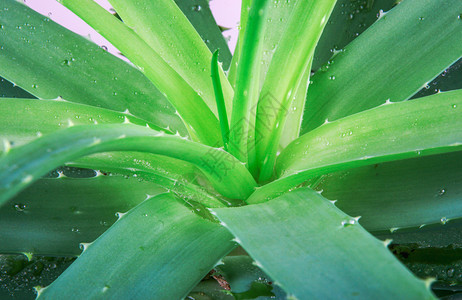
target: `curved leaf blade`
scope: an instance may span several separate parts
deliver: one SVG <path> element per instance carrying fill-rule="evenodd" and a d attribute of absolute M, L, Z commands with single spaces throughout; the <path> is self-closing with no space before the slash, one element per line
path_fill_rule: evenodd
<path fill-rule="evenodd" d="M 338 171 L 390 161 L 436 154 L 459 151 L 462 147 L 460 127 L 462 121 L 459 110 L 462 106 L 462 91 L 458 90 L 426 97 L 418 100 L 384 105 L 326 124 L 292 142 L 280 155 L 276 167 L 282 177 L 258 189 L 247 199 L 247 203 L 259 203 L 272 199 L 314 177 Z M 391 124 L 390 120 L 396 121 Z"/>
<path fill-rule="evenodd" d="M 0 136 L 16 146 L 18 146 L 44 135 L 75 125 L 106 124 L 121 124 L 127 121 L 140 126 L 148 126 L 155 130 L 164 131 L 153 124 L 128 114 L 92 106 L 64 101 L 50 100 L 22 99 L 0 98 L 0 114 L 3 116 L 0 120 Z"/>
<path fill-rule="evenodd" d="M 119 176 L 107 176 L 101 175 L 93 178 L 76 178 L 64 177 L 53 179 L 41 179 L 12 199 L 5 205 L 0 208 L 0 253 L 31 253 L 35 255 L 76 256 L 81 253 L 78 243 L 87 243 L 92 242 L 113 224 L 117 219 L 115 215 L 118 212 L 126 212 L 148 198 L 166 192 L 163 188 L 150 182 Z"/>
<path fill-rule="evenodd" d="M 361 161 L 370 161 L 366 164 L 395 160 L 401 158 L 417 157 L 429 150 L 432 154 L 456 151 L 462 144 L 462 120 L 460 110 L 462 106 L 462 90 L 458 90 L 425 97 L 414 101 L 395 103 L 391 103 L 326 124 L 292 142 L 279 156 L 277 168 L 279 174 L 288 175 L 305 170 L 323 166 L 358 161 L 357 165 L 365 165 Z"/>
<path fill-rule="evenodd" d="M 121 124 L 128 121 L 134 124 L 156 129 L 155 126 L 133 116 L 90 106 L 62 101 L 46 100 L 39 101 L 27 99 L 0 99 L 0 113 L 4 116 L 0 121 L 0 134 L 8 145 L 19 146 L 39 137 L 73 125 L 106 124 Z M 199 170 L 190 163 L 163 156 L 159 156 L 147 153 L 118 151 L 120 152 L 104 153 L 79 159 L 70 165 L 79 167 L 103 170 L 129 176 L 142 176 L 148 180 L 156 182 L 168 189 L 174 188 L 182 197 L 190 197 L 207 206 L 220 206 L 221 202 L 207 193 L 199 184 L 211 188 L 207 180 Z M 224 203 L 233 203 L 228 198 Z M 10 114 L 11 110 L 18 113 Z"/>
<path fill-rule="evenodd" d="M 40 176 L 70 160 L 94 153 L 113 151 L 137 151 L 169 156 L 190 162 L 198 166 L 205 174 L 215 188 L 226 197 L 238 199 L 244 199 L 252 192 L 256 184 L 251 175 L 243 165 L 233 157 L 219 148 L 213 148 L 189 141 L 177 136 L 169 135 L 144 127 L 128 124 L 112 125 L 75 126 L 37 139 L 28 144 L 9 150 L 0 160 L 0 204 L 30 184 Z M 226 181 L 222 180 L 226 177 Z"/>
<path fill-rule="evenodd" d="M 0 35 L 2 43 L 0 51 L 0 75 L 24 89 L 29 93 L 41 99 L 55 99 L 60 97 L 69 101 L 105 108 L 120 112 L 128 111 L 132 114 L 153 123 L 162 128 L 168 127 L 185 135 L 187 131 L 179 117 L 175 114 L 175 110 L 167 100 L 139 70 L 105 51 L 90 41 L 60 26 L 49 19 L 37 13 L 18 1 L 1 1 L 3 9 L 0 13 L 0 22 L 3 26 Z M 152 109 L 145 109 L 148 105 Z"/>
<path fill-rule="evenodd" d="M 148 181 L 155 183 L 170 191 L 187 202 L 196 202 L 209 207 L 237 206 L 241 205 L 243 201 L 224 197 L 218 193 L 200 170 L 192 164 L 181 160 L 161 155 L 157 155 L 145 152 L 132 152 L 119 151 L 115 152 L 99 153 L 83 157 L 72 162 L 65 163 L 68 166 L 82 168 L 98 169 L 106 172 L 113 173 Z"/>
<path fill-rule="evenodd" d="M 400 263 L 389 251 L 384 243 L 377 240 L 359 225 L 355 219 L 343 213 L 327 200 L 312 190 L 305 188 L 284 195 L 267 203 L 236 208 L 216 209 L 212 210 L 262 269 L 291 295 L 298 299 L 330 299 L 334 295 L 343 295 L 348 298 L 356 297 L 366 299 L 386 295 L 392 298 L 421 299 L 434 299 L 426 284 L 417 278 Z M 329 289 L 318 288 L 329 284 Z"/>
<path fill-rule="evenodd" d="M 124 215 L 106 232 L 86 249 L 78 259 L 50 286 L 40 291 L 38 299 L 80 299 L 98 298 L 179 299 L 185 297 L 188 293 L 213 267 L 216 263 L 234 247 L 230 233 L 219 225 L 200 218 L 180 203 L 171 194 L 163 194 L 145 201 Z"/>
<path fill-rule="evenodd" d="M 462 2 L 455 0 L 445 1 L 443 6 L 441 1 L 417 0 L 401 2 L 345 48 L 345 51 L 335 56 L 326 72 L 319 72 L 313 76 L 303 118 L 302 133 L 310 131 L 324 123 L 326 119 L 332 121 L 383 104 L 388 99 L 394 102 L 409 99 L 425 85 L 462 56 L 462 23 L 459 15 L 462 8 Z"/>

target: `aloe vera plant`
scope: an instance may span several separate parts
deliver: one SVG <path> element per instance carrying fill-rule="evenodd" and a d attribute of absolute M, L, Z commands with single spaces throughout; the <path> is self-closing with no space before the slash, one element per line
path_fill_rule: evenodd
<path fill-rule="evenodd" d="M 389 251 L 399 243 L 429 247 L 435 251 L 450 244 L 460 244 L 457 220 L 461 218 L 462 89 L 456 83 L 447 90 L 424 96 L 418 91 L 434 84 L 449 85 L 445 70 L 462 57 L 462 3 L 458 0 L 351 1 L 335 0 L 291 1 L 243 0 L 238 46 L 232 59 L 219 29 L 209 12 L 207 1 L 190 2 L 167 0 L 110 0 L 120 20 L 91 0 L 59 1 L 105 37 L 129 59 L 128 64 L 14 0 L 1 0 L 0 21 L 0 72 L 2 88 L 0 127 L 3 145 L 0 161 L 0 252 L 55 256 L 79 256 L 49 287 L 37 287 L 38 299 L 206 299 L 198 283 L 212 270 L 223 288 L 232 290 L 213 295 L 220 298 L 250 299 L 262 296 L 296 299 L 360 298 L 433 299 L 430 274 L 413 273 Z M 456 284 L 461 281 L 451 275 L 446 284 Z M 440 83 L 429 83 L 441 73 Z M 88 176 L 75 176 L 75 172 L 87 172 Z M 250 287 L 257 294 L 245 294 Z"/>

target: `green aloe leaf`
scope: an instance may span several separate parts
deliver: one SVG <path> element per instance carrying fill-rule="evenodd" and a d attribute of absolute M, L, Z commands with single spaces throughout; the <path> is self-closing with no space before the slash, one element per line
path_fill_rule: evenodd
<path fill-rule="evenodd" d="M 218 49 L 220 50 L 219 61 L 223 63 L 223 69 L 228 70 L 231 62 L 232 56 L 227 43 L 220 28 L 217 24 L 210 9 L 208 0 L 195 0 L 192 6 L 190 1 L 186 0 L 175 0 L 175 2 L 185 15 L 194 27 L 211 52 L 213 53 Z"/>
<path fill-rule="evenodd" d="M 255 137 L 254 133 L 256 112 L 259 92 L 260 65 L 261 53 L 263 43 L 263 39 L 266 28 L 265 23 L 268 4 L 269 0 L 255 0 L 250 9 L 248 19 L 244 35 L 242 41 L 242 47 L 248 50 L 240 54 L 239 62 L 237 70 L 235 92 L 233 102 L 229 143 L 229 152 L 241 161 L 247 163 L 251 171 L 256 167 L 255 146 Z"/>
<path fill-rule="evenodd" d="M 309 82 L 309 77 L 311 73 L 311 69 L 307 68 L 302 78 L 290 105 L 290 106 L 286 111 L 286 121 L 284 125 L 279 143 L 278 152 L 282 151 L 289 144 L 294 140 L 299 137 L 300 133 L 301 126 L 304 108 L 306 100 L 307 90 Z"/>
<path fill-rule="evenodd" d="M 397 103 L 391 103 L 332 122 L 326 124 L 292 142 L 280 155 L 276 167 L 280 178 L 257 190 L 247 201 L 251 203 L 266 201 L 296 186 L 313 177 L 333 172 L 389 161 L 455 151 L 460 151 L 462 145 L 460 109 L 462 105 L 462 91 L 458 90 L 434 95 L 413 101 Z M 392 118 L 395 122 L 389 122 Z"/>
<path fill-rule="evenodd" d="M 162 128 L 170 127 L 174 131 L 178 130 L 182 135 L 188 134 L 181 120 L 175 113 L 175 109 L 141 72 L 127 63 L 113 56 L 86 39 L 62 27 L 19 2 L 1 0 L 3 9 L 0 13 L 0 38 L 2 42 L 0 53 L 0 75 L 40 99 L 55 99 L 60 97 L 69 101 L 96 106 L 122 112 L 127 111 L 132 114 L 151 122 Z M 145 109 L 148 105 L 152 109 Z"/>
<path fill-rule="evenodd" d="M 0 190 L 2 191 L 0 203 L 4 201 L 26 187 L 40 176 L 66 162 L 89 154 L 112 151 L 136 151 L 164 155 L 183 160 L 197 165 L 205 174 L 217 191 L 230 198 L 245 199 L 253 190 L 256 184 L 251 175 L 242 164 L 229 154 L 218 148 L 212 148 L 186 140 L 178 136 L 170 135 L 144 127 L 128 124 L 120 125 L 84 125 L 71 127 L 37 139 L 28 144 L 4 152 L 4 156 L 0 160 Z"/>
<path fill-rule="evenodd" d="M 72 162 L 64 164 L 73 167 L 96 169 L 129 177 L 133 177 L 155 183 L 170 191 L 190 203 L 199 203 L 208 207 L 238 206 L 243 204 L 242 200 L 233 199 L 224 197 L 214 190 L 210 182 L 199 169 L 192 164 L 178 159 L 149 153 L 117 151 L 117 152 L 99 153 L 83 157 Z"/>
<path fill-rule="evenodd" d="M 462 147 L 462 133 L 460 129 L 462 125 L 462 120 L 460 110 L 462 106 L 462 89 L 426 97 L 413 101 L 397 103 L 391 103 L 326 124 L 292 142 L 279 156 L 277 168 L 278 174 L 287 175 L 322 166 L 351 162 L 350 167 L 354 167 L 353 161 L 357 161 L 358 166 L 365 164 L 359 161 L 369 161 L 367 164 L 382 162 L 404 158 L 417 157 L 425 152 L 431 152 L 432 154 L 456 151 Z M 388 121 L 392 119 L 393 123 Z"/>
<path fill-rule="evenodd" d="M 358 224 L 357 220 L 343 213 L 331 203 L 313 190 L 305 188 L 284 195 L 267 203 L 236 208 L 214 209 L 213 211 L 223 224 L 263 270 L 290 295 L 297 299 L 326 299 L 336 295 L 342 295 L 347 298 L 360 298 L 369 299 L 385 295 L 391 298 L 420 299 L 435 299 L 426 284 L 417 278 L 393 257 L 387 248 L 387 244 L 374 238 Z M 330 284 L 328 289 L 320 288 L 327 280 Z"/>
<path fill-rule="evenodd" d="M 284 129 L 288 111 L 300 85 L 303 87 L 302 79 L 308 79 L 313 55 L 315 48 L 332 10 L 337 0 L 320 0 L 318 1 L 301 1 L 296 3 L 277 48 L 273 56 L 261 90 L 260 98 L 258 104 L 255 128 L 255 135 L 257 159 L 260 163 L 260 180 L 264 182 L 269 180 L 273 174 L 273 169 L 282 134 Z M 299 126 L 293 128 L 294 134 L 298 134 Z"/>
<path fill-rule="evenodd" d="M 45 289 L 40 290 L 38 299 L 71 299 L 108 298 L 126 299 L 130 298 L 149 299 L 179 299 L 185 297 L 188 293 L 213 267 L 216 263 L 234 247 L 230 233 L 222 227 L 198 216 L 185 207 L 171 194 L 163 194 L 147 200 L 125 214 L 108 230 L 85 250 L 79 258 L 53 283 Z"/>
<path fill-rule="evenodd" d="M 121 124 L 128 121 L 134 124 L 144 126 L 148 126 L 153 129 L 160 131 L 162 130 L 153 124 L 126 113 L 121 113 L 102 108 L 64 101 L 50 100 L 22 99 L 0 98 L 0 113 L 2 117 L 0 120 L 0 134 L 2 138 L 7 140 L 17 146 L 25 143 L 41 136 L 75 125 L 106 124 Z M 11 110 L 17 112 L 16 114 L 10 114 Z"/>
<path fill-rule="evenodd" d="M 220 124 L 221 133 L 225 152 L 228 151 L 229 131 L 229 124 L 225 102 L 223 93 L 223 89 L 219 73 L 219 67 L 218 60 L 219 50 L 213 53 L 211 64 L 211 74 L 217 107 Z"/>
<path fill-rule="evenodd" d="M 76 178 L 66 177 L 41 179 L 26 189 L 0 208 L 0 253 L 20 253 L 25 252 L 40 255 L 75 256 L 81 253 L 78 243 L 87 243 L 92 242 L 115 222 L 117 212 L 126 212 L 146 199 L 166 191 L 162 188 L 150 182 L 121 176 L 105 176 L 100 173 L 100 176 L 89 178 Z"/>
<path fill-rule="evenodd" d="M 247 25 L 249 12 L 251 5 L 252 0 L 242 0 L 241 5 L 240 18 L 238 28 L 239 32 L 238 34 L 238 38 L 229 69 L 228 74 L 228 79 L 234 90 L 235 89 L 237 77 L 237 73 L 243 40 Z"/>
<path fill-rule="evenodd" d="M 153 125 L 130 115 L 90 106 L 62 101 L 46 100 L 39 101 L 28 99 L 0 99 L 0 113 L 4 116 L 0 121 L 0 133 L 7 148 L 11 145 L 16 147 L 39 137 L 73 125 L 104 124 L 121 124 L 127 121 L 137 125 L 146 126 L 155 129 Z M 200 171 L 190 163 L 163 156 L 153 155 L 148 153 L 132 152 L 121 152 L 105 153 L 82 158 L 75 161 L 70 165 L 80 167 L 98 169 L 123 174 L 127 176 L 142 176 L 169 189 L 174 189 L 183 196 L 187 195 L 206 205 L 214 206 L 222 204 L 216 198 L 212 197 L 199 186 L 199 182 L 203 183 L 207 181 Z M 12 110 L 19 112 L 16 116 L 7 112 Z M 232 201 L 227 199 L 225 203 Z"/>
<path fill-rule="evenodd" d="M 390 11 L 333 58 L 329 67 L 325 72 L 318 72 L 313 78 L 305 109 L 302 133 L 307 132 L 323 124 L 326 119 L 332 121 L 385 103 L 388 99 L 394 102 L 408 99 L 445 69 L 459 59 L 462 55 L 462 23 L 461 18 L 462 2 L 455 0 L 445 1 L 443 6 L 439 1 L 423 0 L 402 2 Z"/>
<path fill-rule="evenodd" d="M 83 0 L 78 2 L 65 0 L 60 0 L 61 3 L 81 18 L 106 38 L 116 47 L 133 63 L 141 70 L 144 74 L 167 98 L 177 110 L 182 119 L 186 122 L 190 134 L 194 140 L 198 140 L 208 145 L 220 145 L 221 141 L 219 129 L 219 121 L 201 97 L 200 93 L 194 90 L 184 78 L 178 73 L 131 28 L 126 25 L 95 2 L 91 0 Z"/>
<path fill-rule="evenodd" d="M 121 0 L 109 0 L 124 22 L 128 26 L 157 53 L 198 93 L 212 111 L 218 116 L 213 89 L 210 78 L 210 63 L 212 55 L 206 44 L 192 25 L 173 0 L 159 0 L 155 1 L 145 0 L 135 1 Z M 232 108 L 231 103 L 233 95 L 233 91 L 220 66 L 220 75 L 224 93 L 226 106 L 229 112 Z M 190 13 L 202 14 L 203 7 L 196 3 L 192 4 L 188 1 Z M 214 30 L 220 31 L 215 25 Z M 208 23 L 209 27 L 214 26 Z"/>
<path fill-rule="evenodd" d="M 342 210 L 351 215 L 362 215 L 361 224 L 369 231 L 397 230 L 403 228 L 416 227 L 438 223 L 446 224 L 449 220 L 462 218 L 462 174 L 461 170 L 462 152 L 455 152 L 442 155 L 438 155 L 374 165 L 327 175 L 322 180 L 316 189 L 323 189 L 323 197 L 337 200 L 336 205 Z"/>

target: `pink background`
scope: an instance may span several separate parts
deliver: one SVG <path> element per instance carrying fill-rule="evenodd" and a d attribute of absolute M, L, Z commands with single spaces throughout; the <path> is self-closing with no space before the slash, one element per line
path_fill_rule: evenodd
<path fill-rule="evenodd" d="M 24 3 L 36 11 L 50 18 L 56 22 L 81 35 L 88 37 L 97 44 L 106 46 L 109 52 L 116 54 L 118 51 L 106 40 L 100 35 L 91 29 L 91 27 L 86 24 L 76 16 L 60 4 L 54 0 L 24 0 Z M 228 43 L 232 53 L 234 50 L 237 38 L 237 26 L 239 21 L 240 9 L 240 1 L 236 0 L 211 0 L 210 5 L 211 9 L 218 24 L 233 29 L 223 32 L 224 36 L 230 39 Z M 105 8 L 109 10 L 111 7 L 107 0 L 94 0 Z"/>

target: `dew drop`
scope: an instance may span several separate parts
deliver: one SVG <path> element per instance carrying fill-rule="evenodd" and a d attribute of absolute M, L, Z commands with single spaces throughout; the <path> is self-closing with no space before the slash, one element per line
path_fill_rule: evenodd
<path fill-rule="evenodd" d="M 26 209 L 26 205 L 24 204 L 18 203 L 14 205 L 14 209 L 18 212 L 24 212 Z"/>
<path fill-rule="evenodd" d="M 455 104 L 454 103 L 451 107 L 455 109 L 456 107 L 457 109 L 457 105 Z"/>
<path fill-rule="evenodd" d="M 449 220 L 445 217 L 442 217 L 440 221 L 441 221 L 441 225 L 442 223 L 443 225 L 447 223 L 448 221 Z"/>
<path fill-rule="evenodd" d="M 341 225 L 344 227 L 346 227 L 356 224 L 357 220 L 356 222 L 356 219 L 352 218 L 354 219 L 350 219 L 342 221 Z"/>
<path fill-rule="evenodd" d="M 104 45 L 101 46 L 101 47 L 104 51 L 108 51 L 108 47 Z"/>
<path fill-rule="evenodd" d="M 202 7 L 200 5 L 196 5 L 192 7 L 192 10 L 198 12 L 202 10 Z"/>
<path fill-rule="evenodd" d="M 446 194 L 447 191 L 445 191 L 447 190 L 443 188 L 439 190 L 437 194 L 439 195 L 437 196 L 442 196 Z"/>
<path fill-rule="evenodd" d="M 336 77 L 334 76 L 330 76 L 329 79 L 331 80 L 335 80 Z"/>
<path fill-rule="evenodd" d="M 80 233 L 80 232 L 79 228 L 75 227 L 74 227 L 70 230 L 75 233 Z"/>

